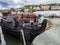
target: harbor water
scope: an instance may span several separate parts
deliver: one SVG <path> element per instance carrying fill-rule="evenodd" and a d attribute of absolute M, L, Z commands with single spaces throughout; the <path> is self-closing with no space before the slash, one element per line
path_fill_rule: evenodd
<path fill-rule="evenodd" d="M 55 18 L 51 19 L 48 20 L 51 20 L 53 24 L 51 28 L 50 29 L 45 31 L 45 32 L 38 36 L 37 36 L 33 42 L 34 45 L 60 45 L 60 18 Z"/>

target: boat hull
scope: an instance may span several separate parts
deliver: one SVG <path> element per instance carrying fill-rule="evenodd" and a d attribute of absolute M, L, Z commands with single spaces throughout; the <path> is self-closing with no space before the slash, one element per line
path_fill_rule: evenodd
<path fill-rule="evenodd" d="M 21 34 L 21 32 L 16 30 L 11 31 L 13 30 L 11 29 L 9 29 L 3 26 L 2 27 L 3 32 L 4 32 L 15 37 L 19 39 L 22 37 Z"/>
<path fill-rule="evenodd" d="M 30 30 L 25 27 L 25 29 L 23 29 L 24 33 L 25 39 L 27 45 L 30 45 L 36 36 L 44 32 L 46 27 L 47 22 L 46 18 L 45 21 L 44 19 L 41 25 L 41 27 L 36 27 L 36 31 L 34 27 L 33 29 L 32 26 Z M 22 41 L 22 38 L 21 30 L 17 30 L 15 29 L 9 28 L 8 25 L 6 25 L 3 21 L 2 23 L 2 27 L 3 31 L 16 37 L 19 39 L 21 39 L 20 41 Z"/>

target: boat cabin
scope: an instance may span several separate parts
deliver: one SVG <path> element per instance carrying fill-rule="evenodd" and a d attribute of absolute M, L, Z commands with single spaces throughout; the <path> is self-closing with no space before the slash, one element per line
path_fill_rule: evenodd
<path fill-rule="evenodd" d="M 26 13 L 17 14 L 19 13 L 15 14 L 11 14 L 11 12 L 9 11 L 3 11 L 2 14 L 3 14 L 3 18 L 6 19 L 7 18 L 16 19 L 17 21 L 21 21 L 22 20 L 26 22 L 27 23 L 32 23 L 30 22 L 37 23 L 38 22 L 37 19 L 36 15 L 31 13 L 26 14 Z M 9 19 L 9 20 L 10 20 L 11 19 Z"/>
<path fill-rule="evenodd" d="M 24 20 L 30 22 L 34 22 L 35 23 L 36 22 L 37 24 L 37 18 L 35 14 L 17 14 L 16 17 L 18 17 L 17 20 Z"/>

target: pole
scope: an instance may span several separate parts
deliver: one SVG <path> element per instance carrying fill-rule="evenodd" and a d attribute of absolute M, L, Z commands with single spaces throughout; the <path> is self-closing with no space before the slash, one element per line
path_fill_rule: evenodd
<path fill-rule="evenodd" d="M 23 29 L 21 29 L 22 37 L 23 37 L 23 41 L 24 45 L 26 45 L 26 43 L 24 35 Z"/>

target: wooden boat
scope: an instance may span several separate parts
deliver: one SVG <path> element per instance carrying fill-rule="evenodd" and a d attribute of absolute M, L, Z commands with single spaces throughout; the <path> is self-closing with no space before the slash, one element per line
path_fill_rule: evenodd
<path fill-rule="evenodd" d="M 36 36 L 42 33 L 45 31 L 46 25 L 47 24 L 47 20 L 45 18 L 42 23 L 38 24 L 37 17 L 35 16 L 35 14 L 16 14 L 14 17 L 14 18 L 10 18 L 13 19 L 13 21 L 12 20 L 11 21 L 9 21 L 11 19 L 7 20 L 8 16 L 6 16 L 7 13 L 4 12 L 3 14 L 3 17 L 1 21 L 1 23 L 2 25 L 1 25 L 4 32 L 11 34 L 16 37 L 19 38 L 19 39 L 22 38 L 22 35 L 21 35 L 21 29 L 23 29 L 24 32 L 24 36 L 26 41 L 26 45 L 30 45 Z M 10 17 L 12 14 L 9 16 Z M 14 21 L 15 23 L 12 22 Z M 9 14 L 9 13 L 8 13 Z M 14 25 L 15 24 L 15 25 Z"/>

